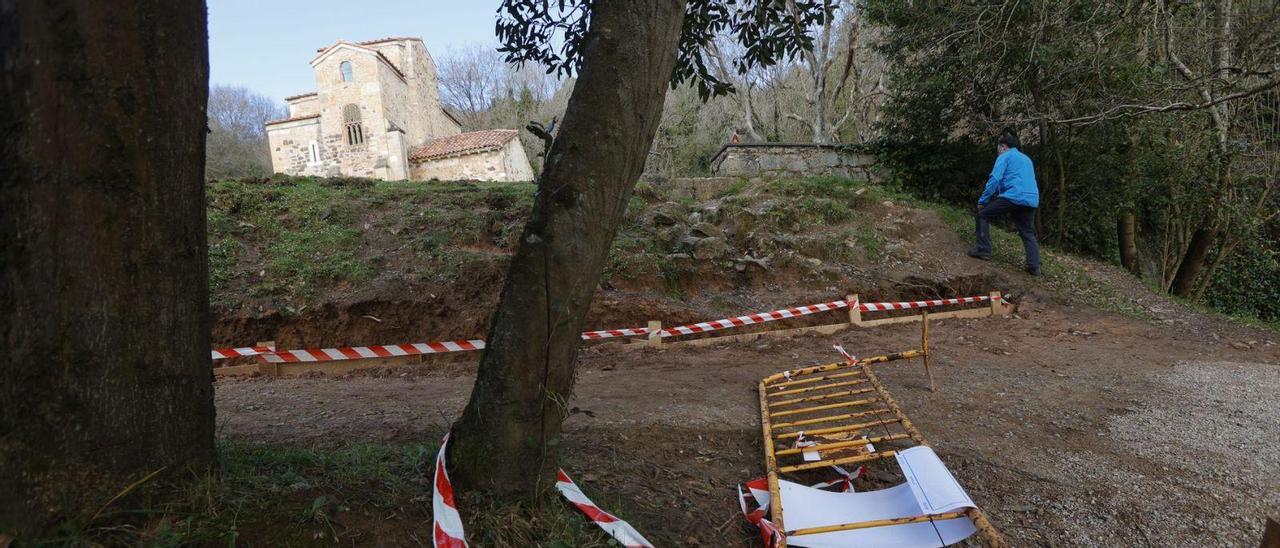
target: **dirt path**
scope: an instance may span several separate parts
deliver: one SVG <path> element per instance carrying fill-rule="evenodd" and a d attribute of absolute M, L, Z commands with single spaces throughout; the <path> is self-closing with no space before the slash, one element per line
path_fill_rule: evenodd
<path fill-rule="evenodd" d="M 1280 390 L 1280 336 L 1229 325 L 1197 323 L 1194 329 L 1140 321 L 1091 310 L 1028 303 L 1017 317 L 935 322 L 932 332 L 940 390 L 929 394 L 919 363 L 881 367 L 880 376 L 968 490 L 1015 545 L 1152 546 L 1256 545 L 1265 515 L 1280 516 L 1280 409 L 1273 398 Z M 739 519 L 733 485 L 763 472 L 755 382 L 765 375 L 787 368 L 834 361 L 828 338 L 802 337 L 721 347 L 628 353 L 584 350 L 572 415 L 566 424 L 566 462 L 588 492 L 617 507 L 658 545 L 755 546 L 759 542 Z M 267 380 L 220 380 L 217 384 L 219 432 L 222 437 L 260 442 L 332 446 L 354 441 L 400 441 L 437 437 L 460 410 L 472 383 L 469 364 L 404 368 L 385 376 Z M 847 331 L 838 336 L 846 347 L 864 356 L 916 346 L 919 328 L 911 325 Z"/>

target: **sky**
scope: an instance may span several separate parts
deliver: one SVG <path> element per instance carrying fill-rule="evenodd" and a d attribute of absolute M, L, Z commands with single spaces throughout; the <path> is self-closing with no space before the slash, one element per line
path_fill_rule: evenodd
<path fill-rule="evenodd" d="M 369 0 L 354 2 L 348 0 L 209 0 L 210 83 L 241 86 L 282 101 L 284 97 L 315 90 L 314 77 L 309 63 L 317 49 L 339 40 L 360 41 L 393 36 L 420 36 L 429 50 L 436 58 L 455 48 L 477 44 L 496 45 L 494 34 L 495 12 L 501 0 Z"/>

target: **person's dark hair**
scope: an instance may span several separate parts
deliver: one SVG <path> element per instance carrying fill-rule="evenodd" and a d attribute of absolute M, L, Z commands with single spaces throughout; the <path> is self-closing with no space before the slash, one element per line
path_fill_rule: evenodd
<path fill-rule="evenodd" d="M 1021 145 L 1018 136 L 1013 133 L 1004 133 L 997 139 L 996 144 L 999 145 L 1003 145 L 1009 148 L 1017 148 Z"/>

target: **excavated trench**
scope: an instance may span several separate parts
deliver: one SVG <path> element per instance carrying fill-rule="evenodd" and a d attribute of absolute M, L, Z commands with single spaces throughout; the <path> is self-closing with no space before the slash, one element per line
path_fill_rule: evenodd
<path fill-rule="evenodd" d="M 212 335 L 215 346 L 244 346 L 261 341 L 272 341 L 281 349 L 424 342 L 485 337 L 500 289 L 496 287 L 472 288 L 462 292 L 440 291 L 416 291 L 415 298 L 362 300 L 340 303 L 325 303 L 294 313 L 279 311 L 255 315 L 234 314 L 216 310 Z M 667 327 L 790 307 L 836 300 L 848 294 L 858 293 L 863 301 L 904 301 L 985 295 L 1001 282 L 995 275 L 982 274 L 936 280 L 915 276 L 872 284 L 844 283 L 842 291 L 724 291 L 716 290 L 695 293 L 682 300 L 651 292 L 622 289 L 598 290 L 586 322 L 587 329 L 643 327 L 652 319 Z M 846 310 L 836 310 L 773 322 L 735 328 L 730 332 L 737 334 L 846 322 Z M 875 312 L 877 318 L 911 315 L 913 311 Z M 967 305 L 939 308 L 947 311 Z M 727 331 L 704 336 L 724 335 Z"/>

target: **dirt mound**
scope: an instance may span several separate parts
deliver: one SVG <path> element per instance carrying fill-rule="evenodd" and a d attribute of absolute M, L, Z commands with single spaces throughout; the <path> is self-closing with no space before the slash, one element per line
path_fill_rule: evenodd
<path fill-rule="evenodd" d="M 346 187 L 301 181 L 294 184 L 261 183 L 214 189 L 210 215 L 214 250 L 233 250 L 215 257 L 215 345 L 242 345 L 269 340 L 288 348 L 444 340 L 483 337 L 502 288 L 506 266 L 527 205 L 526 188 L 515 185 L 462 186 L 414 188 L 377 183 L 358 194 Z M 831 300 L 856 292 L 866 299 L 893 300 L 967 296 L 1010 285 L 998 271 L 956 258 L 964 245 L 935 213 L 876 198 L 878 189 L 840 178 L 745 184 L 713 198 L 697 201 L 672 190 L 653 186 L 638 190 L 585 324 L 590 329 L 642 326 L 651 319 L 672 325 Z M 839 321 L 832 316 L 791 320 L 784 327 Z"/>

